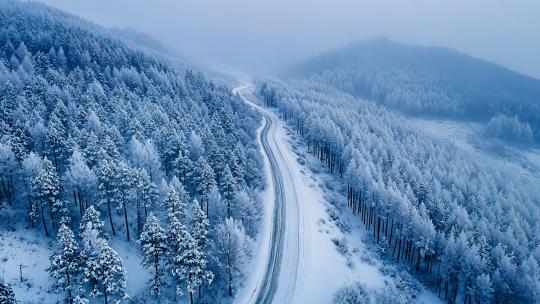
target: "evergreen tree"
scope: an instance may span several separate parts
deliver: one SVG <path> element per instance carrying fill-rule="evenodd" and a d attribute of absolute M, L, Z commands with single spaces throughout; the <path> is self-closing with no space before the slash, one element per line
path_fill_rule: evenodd
<path fill-rule="evenodd" d="M 209 222 L 205 214 L 197 203 L 193 203 L 193 207 L 191 226 L 191 234 L 196 243 L 200 255 L 197 258 L 196 262 L 193 266 L 190 279 L 192 282 L 192 286 L 197 286 L 199 290 L 199 298 L 201 293 L 201 286 L 205 280 L 210 284 L 213 279 L 213 275 L 210 271 L 206 271 L 208 243 L 208 232 Z"/>
<path fill-rule="evenodd" d="M 157 295 L 160 295 L 161 289 L 164 283 L 163 280 L 163 272 L 162 261 L 167 249 L 167 243 L 166 236 L 157 218 L 151 213 L 147 218 L 145 225 L 138 242 L 142 247 L 143 265 L 148 269 L 152 269 L 154 272 L 154 276 L 152 284 L 152 292 Z"/>
<path fill-rule="evenodd" d="M 186 205 L 180 196 L 175 189 L 171 187 L 168 193 L 166 201 L 166 207 L 167 215 L 169 219 L 169 221 L 172 221 L 172 218 L 176 218 L 178 221 L 182 221 L 184 216 Z"/>
<path fill-rule="evenodd" d="M 3 200 L 6 199 L 9 205 L 13 204 L 15 190 L 15 175 L 17 167 L 17 163 L 13 152 L 11 146 L 1 143 L 0 144 L 0 208 Z"/>
<path fill-rule="evenodd" d="M 114 168 L 111 162 L 105 159 L 100 162 L 97 172 L 98 184 L 98 194 L 99 204 L 106 204 L 107 208 L 109 221 L 113 235 L 116 236 L 116 232 L 113 220 L 112 213 L 112 209 L 120 205 L 118 190 L 115 185 L 114 178 Z"/>
<path fill-rule="evenodd" d="M 244 184 L 245 172 L 247 161 L 244 149 L 241 143 L 237 143 L 233 151 L 232 156 L 232 160 L 230 169 L 235 179 L 235 183 L 238 185 Z"/>
<path fill-rule="evenodd" d="M 207 202 L 208 195 L 212 186 L 216 184 L 214 171 L 211 166 L 207 163 L 205 159 L 201 156 L 198 160 L 196 164 L 195 181 L 196 185 L 196 189 L 202 200 L 202 202 L 206 204 Z"/>
<path fill-rule="evenodd" d="M 191 174 L 191 168 L 193 168 L 193 163 L 189 158 L 187 155 L 187 152 L 179 152 L 177 157 L 176 158 L 173 162 L 173 173 L 180 178 L 181 182 L 186 186 L 190 183 L 189 178 Z"/>
<path fill-rule="evenodd" d="M 142 229 L 142 223 L 143 221 L 141 211 L 141 206 L 144 212 L 144 217 L 146 218 L 148 214 L 148 210 L 154 207 L 158 199 L 158 191 L 157 187 L 150 177 L 146 170 L 142 169 L 136 169 L 134 173 L 134 183 L 133 187 L 135 188 L 136 196 L 137 220 L 137 224 L 138 232 L 140 233 Z"/>
<path fill-rule="evenodd" d="M 217 264 L 221 274 L 223 274 L 226 281 L 229 296 L 233 297 L 235 287 L 239 280 L 244 274 L 244 267 L 251 253 L 252 240 L 245 232 L 241 222 L 228 218 L 225 222 L 218 225 L 216 229 L 216 235 L 215 240 L 213 243 L 213 257 Z"/>
<path fill-rule="evenodd" d="M 474 296 L 476 303 L 484 304 L 485 303 L 492 303 L 493 301 L 493 289 L 491 285 L 491 281 L 488 274 L 481 274 L 476 278 L 475 287 L 475 292 Z"/>
<path fill-rule="evenodd" d="M 232 205 L 237 189 L 237 185 L 228 165 L 226 165 L 220 183 L 221 191 L 226 202 L 227 206 L 227 217 L 232 217 Z"/>
<path fill-rule="evenodd" d="M 124 217 L 124 221 L 126 232 L 126 236 L 128 243 L 131 239 L 128 212 L 128 206 L 133 198 L 133 189 L 132 187 L 135 182 L 134 179 L 134 174 L 131 168 L 124 162 L 120 162 L 114 166 L 113 177 L 113 185 L 112 189 L 114 190 L 114 201 L 118 202 L 117 209 L 122 209 Z"/>
<path fill-rule="evenodd" d="M 11 286 L 1 279 L 0 280 L 0 303 L 5 304 L 16 304 L 17 302 L 15 296 L 15 295 Z"/>
<path fill-rule="evenodd" d="M 188 231 L 187 227 L 180 222 L 176 217 L 172 217 L 167 236 L 169 247 L 168 268 L 175 281 L 175 293 L 182 296 L 187 291 L 191 294 L 193 290 L 189 289 L 191 286 L 189 281 L 190 277 L 190 270 L 192 265 L 196 263 L 197 256 L 199 255 L 196 242 Z"/>
<path fill-rule="evenodd" d="M 24 176 L 23 180 L 26 191 L 26 195 L 28 202 L 28 212 L 30 222 L 32 229 L 35 225 L 38 214 L 39 207 L 37 204 L 37 194 L 34 190 L 37 188 L 35 184 L 38 176 L 42 169 L 43 165 L 43 159 L 33 152 L 32 152 L 22 161 L 23 176 Z"/>
<path fill-rule="evenodd" d="M 116 251 L 113 250 L 106 241 L 97 237 L 93 237 L 97 244 L 95 245 L 96 251 L 92 258 L 86 260 L 83 276 L 84 282 L 93 282 L 93 288 L 91 292 L 92 297 L 96 297 L 103 294 L 105 304 L 107 304 L 111 298 L 115 300 L 115 303 L 119 303 L 121 299 L 128 297 L 125 292 L 127 279 L 125 270 L 122 263 L 122 260 Z M 94 236 L 98 233 L 94 232 Z"/>
<path fill-rule="evenodd" d="M 58 175 L 56 170 L 52 163 L 45 157 L 43 161 L 43 167 L 36 179 L 35 184 L 34 182 L 35 191 L 40 202 L 41 217 L 46 235 L 49 235 L 44 215 L 45 203 L 48 204 L 50 213 L 51 223 L 54 230 L 55 226 L 55 219 L 54 215 L 62 205 L 60 194 L 60 184 Z"/>
<path fill-rule="evenodd" d="M 56 170 L 60 171 L 60 165 L 65 163 L 68 157 L 70 150 L 68 123 L 68 115 L 67 110 L 63 102 L 59 99 L 49 119 L 47 137 L 47 144 L 49 149 L 49 153 L 54 163 Z"/>
<path fill-rule="evenodd" d="M 56 293 L 67 292 L 67 297 L 69 304 L 73 303 L 73 295 L 77 285 L 77 278 L 81 271 L 80 252 L 73 233 L 67 225 L 63 224 L 59 227 L 58 236 L 58 249 L 50 256 L 51 266 L 48 270 L 49 270 L 50 275 L 55 281 L 53 285 L 53 289 Z"/>
<path fill-rule="evenodd" d="M 79 150 L 75 150 L 69 160 L 69 165 L 64 177 L 65 183 L 71 190 L 74 203 L 79 206 L 80 215 L 82 216 L 86 207 L 87 207 L 88 201 L 97 188 L 97 178 L 93 171 L 88 167 L 84 158 Z"/>
<path fill-rule="evenodd" d="M 89 229 L 96 230 L 98 234 L 97 236 L 101 238 L 105 238 L 107 237 L 103 229 L 104 225 L 103 221 L 100 218 L 100 212 L 95 209 L 92 204 L 85 212 L 81 220 L 79 228 L 81 236 L 86 232 L 84 231 Z"/>

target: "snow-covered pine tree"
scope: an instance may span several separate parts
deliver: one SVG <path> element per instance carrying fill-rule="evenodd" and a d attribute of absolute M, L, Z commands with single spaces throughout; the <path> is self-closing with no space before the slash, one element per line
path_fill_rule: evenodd
<path fill-rule="evenodd" d="M 91 296 L 96 297 L 103 294 L 105 303 L 107 304 L 111 298 L 117 303 L 120 303 L 120 299 L 128 298 L 125 292 L 127 277 L 126 272 L 123 266 L 121 258 L 116 251 L 113 250 L 105 240 L 94 236 L 98 234 L 93 229 L 94 233 L 90 233 L 88 234 L 93 235 L 96 242 L 96 252 L 91 258 L 86 260 L 83 276 L 83 281 L 93 283 L 93 288 L 90 294 Z"/>
<path fill-rule="evenodd" d="M 100 212 L 95 209 L 93 205 L 87 208 L 81 220 L 79 227 L 81 235 L 84 235 L 84 231 L 90 229 L 95 229 L 98 233 L 98 237 L 103 238 L 108 238 L 104 231 L 103 226 L 104 228 L 104 224 L 100 217 Z"/>
<path fill-rule="evenodd" d="M 17 162 L 11 146 L 0 142 L 0 208 L 2 205 L 2 201 L 5 199 L 11 207 L 13 203 L 15 191 L 15 175 L 17 167 Z"/>
<path fill-rule="evenodd" d="M 232 217 L 232 205 L 237 189 L 237 185 L 228 165 L 227 164 L 222 175 L 220 182 L 220 188 L 227 205 L 227 217 Z"/>
<path fill-rule="evenodd" d="M 142 229 L 143 218 L 141 212 L 141 207 L 144 212 L 144 218 L 148 217 L 148 210 L 153 208 L 157 203 L 159 193 L 157 187 L 153 181 L 151 180 L 150 176 L 145 169 L 135 169 L 134 172 L 134 183 L 133 188 L 135 189 L 136 195 L 137 223 L 138 232 L 140 233 Z"/>
<path fill-rule="evenodd" d="M 114 166 L 113 175 L 113 188 L 115 189 L 114 198 L 118 204 L 117 208 L 123 210 L 124 220 L 126 232 L 127 241 L 129 242 L 131 238 L 129 226 L 128 205 L 130 202 L 130 193 L 132 193 L 134 181 L 134 174 L 132 170 L 125 162 L 121 161 Z"/>
<path fill-rule="evenodd" d="M 201 198 L 203 204 L 207 204 L 207 200 L 209 192 L 212 186 L 216 184 L 214 171 L 210 165 L 207 162 L 204 157 L 200 156 L 196 164 L 195 170 L 196 172 L 195 177 L 196 189 Z"/>
<path fill-rule="evenodd" d="M 200 256 L 198 256 L 196 262 L 192 268 L 190 280 L 194 286 L 198 287 L 199 298 L 201 295 L 201 287 L 205 280 L 210 284 L 214 277 L 211 271 L 206 271 L 208 244 L 208 233 L 209 221 L 206 216 L 206 215 L 197 203 L 192 204 L 193 213 L 191 224 L 191 234 L 197 245 Z"/>
<path fill-rule="evenodd" d="M 78 295 L 79 296 L 77 296 L 73 299 L 73 303 L 71 304 L 89 304 L 89 300 L 83 297 Z"/>
<path fill-rule="evenodd" d="M 167 215 L 169 219 L 169 221 L 171 221 L 173 217 L 181 221 L 183 220 L 186 205 L 180 196 L 175 189 L 176 188 L 171 187 L 168 193 L 167 198 L 165 203 L 166 207 Z"/>
<path fill-rule="evenodd" d="M 164 283 L 163 280 L 163 268 L 162 261 L 167 249 L 167 242 L 165 233 L 158 220 L 151 212 L 147 218 L 147 219 L 142 232 L 138 241 L 141 246 L 143 266 L 154 271 L 154 276 L 152 280 L 152 287 L 151 292 L 159 296 Z"/>
<path fill-rule="evenodd" d="M 244 182 L 246 166 L 247 161 L 244 149 L 240 142 L 238 142 L 235 147 L 232 154 L 232 160 L 230 169 L 235 179 L 236 185 L 240 185 Z"/>
<path fill-rule="evenodd" d="M 83 216 L 84 211 L 87 207 L 86 205 L 90 196 L 94 194 L 97 186 L 97 178 L 95 174 L 88 166 L 83 156 L 79 150 L 75 150 L 69 160 L 69 165 L 65 174 L 64 179 L 65 185 L 68 186 L 71 191 L 74 203 L 79 206 L 80 217 Z"/>
<path fill-rule="evenodd" d="M 476 278 L 474 286 L 475 286 L 474 301 L 477 303 L 482 304 L 493 303 L 493 293 L 494 291 L 492 287 L 490 278 L 488 274 L 481 274 Z"/>
<path fill-rule="evenodd" d="M 180 151 L 177 156 L 173 162 L 173 173 L 177 176 L 178 176 L 181 182 L 186 186 L 189 184 L 189 179 L 191 171 L 192 166 L 193 168 L 193 163 L 189 158 L 187 155 L 187 152 L 184 152 Z"/>
<path fill-rule="evenodd" d="M 238 191 L 235 196 L 235 201 L 237 205 L 240 212 L 240 217 L 245 228 L 247 233 L 251 236 L 254 236 L 256 233 L 261 220 L 261 212 L 260 207 L 257 203 L 255 198 L 251 197 L 249 194 L 244 191 Z"/>
<path fill-rule="evenodd" d="M 181 223 L 176 217 L 172 217 L 167 236 L 169 247 L 169 252 L 167 266 L 176 282 L 175 285 L 175 293 L 182 296 L 187 290 L 190 294 L 191 301 L 193 289 L 192 282 L 189 281 L 190 277 L 191 266 L 197 263 L 197 258 L 200 254 L 198 251 L 197 244 L 189 232 L 186 226 Z"/>
<path fill-rule="evenodd" d="M 3 304 L 16 304 L 17 302 L 13 290 L 9 284 L 7 283 L 2 279 L 0 279 L 0 303 Z"/>
<path fill-rule="evenodd" d="M 222 200 L 220 192 L 218 186 L 212 186 L 208 195 L 208 200 L 207 205 L 208 209 L 206 214 L 208 218 L 213 224 L 220 221 L 220 220 L 225 218 L 226 212 L 225 208 L 222 208 Z M 210 213 L 210 209 L 214 210 Z"/>
<path fill-rule="evenodd" d="M 106 204 L 107 208 L 109 221 L 113 235 L 116 236 L 116 232 L 113 220 L 112 213 L 112 209 L 119 205 L 118 198 L 118 190 L 115 186 L 114 181 L 114 175 L 113 177 L 114 169 L 113 165 L 108 159 L 104 159 L 99 162 L 97 173 L 98 183 L 98 194 L 99 204 Z"/>
<path fill-rule="evenodd" d="M 42 158 L 34 152 L 30 152 L 28 156 L 22 161 L 23 180 L 26 191 L 26 196 L 28 203 L 28 211 L 30 224 L 32 228 L 34 227 L 38 216 L 38 206 L 37 204 L 36 193 L 32 190 L 35 189 L 34 185 L 37 177 L 42 170 L 43 162 Z"/>
<path fill-rule="evenodd" d="M 208 246 L 208 235 L 209 221 L 206 215 L 202 209 L 201 209 L 199 204 L 194 203 L 192 206 L 191 234 L 196 241 L 200 249 L 203 250 Z"/>
<path fill-rule="evenodd" d="M 212 250 L 213 254 L 212 255 L 216 262 L 221 273 L 223 273 L 225 278 L 229 296 L 233 298 L 235 286 L 244 273 L 244 267 L 251 253 L 251 249 L 253 241 L 246 233 L 240 221 L 237 221 L 229 217 L 224 223 L 220 223 L 216 229 L 216 235 Z"/>
<path fill-rule="evenodd" d="M 58 100 L 49 118 L 47 137 L 47 146 L 49 149 L 48 154 L 52 159 L 56 170 L 60 171 L 60 166 L 64 164 L 68 157 L 70 149 L 68 123 L 69 118 L 66 108 L 62 100 Z"/>
<path fill-rule="evenodd" d="M 53 229 L 55 228 L 55 219 L 54 215 L 57 210 L 58 202 L 61 200 L 60 195 L 60 181 L 56 170 L 51 161 L 50 161 L 45 157 L 43 160 L 43 167 L 36 179 L 34 185 L 37 196 L 40 201 L 41 216 L 45 232 L 48 237 L 49 234 L 44 214 L 45 204 L 48 204 L 51 222 Z"/>
<path fill-rule="evenodd" d="M 81 272 L 81 267 L 80 252 L 74 234 L 66 224 L 62 224 L 59 229 L 58 234 L 58 243 L 57 250 L 52 253 L 50 257 L 51 266 L 48 270 L 51 277 L 55 280 L 53 286 L 53 291 L 57 293 L 63 292 L 67 292 L 67 299 L 70 304 L 73 303 L 73 295 L 77 288 L 78 281 L 78 277 Z"/>

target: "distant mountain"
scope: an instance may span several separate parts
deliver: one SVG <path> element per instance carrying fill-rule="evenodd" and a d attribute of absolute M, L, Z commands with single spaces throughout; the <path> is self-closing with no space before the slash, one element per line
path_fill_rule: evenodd
<path fill-rule="evenodd" d="M 286 72 L 286 76 L 296 78 L 312 77 L 359 97 L 368 98 L 392 108 L 396 108 L 408 113 L 434 115 L 462 119 L 471 119 L 485 121 L 500 114 L 512 117 L 516 116 L 520 122 L 530 124 L 537 138 L 540 131 L 540 80 L 517 73 L 504 67 L 445 48 L 412 46 L 380 38 L 355 43 L 343 48 L 328 52 L 297 65 Z"/>

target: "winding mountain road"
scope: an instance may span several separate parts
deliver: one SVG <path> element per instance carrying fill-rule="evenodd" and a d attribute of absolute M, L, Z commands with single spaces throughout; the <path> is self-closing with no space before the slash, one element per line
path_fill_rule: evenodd
<path fill-rule="evenodd" d="M 294 179 L 282 151 L 283 146 L 279 144 L 276 136 L 278 125 L 278 119 L 274 113 L 253 103 L 255 98 L 252 93 L 253 88 L 250 84 L 236 88 L 233 92 L 237 93 L 249 104 L 263 115 L 264 124 L 259 136 L 259 141 L 269 166 L 269 174 L 272 179 L 268 181 L 273 198 L 273 205 L 265 211 L 271 213 L 270 226 L 267 230 L 268 236 L 264 252 L 260 252 L 262 260 L 266 257 L 263 271 L 257 275 L 255 284 L 246 298 L 247 303 L 267 304 L 274 303 L 292 303 L 298 278 L 300 240 L 299 236 L 298 201 Z"/>

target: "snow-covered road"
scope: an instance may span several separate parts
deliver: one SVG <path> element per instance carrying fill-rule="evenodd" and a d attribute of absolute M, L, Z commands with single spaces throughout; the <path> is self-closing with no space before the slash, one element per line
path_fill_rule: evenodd
<path fill-rule="evenodd" d="M 253 103 L 252 86 L 246 85 L 235 89 L 244 100 L 253 106 L 262 114 L 264 122 L 259 134 L 259 141 L 265 157 L 266 169 L 270 177 L 267 182 L 269 194 L 265 200 L 267 204 L 265 211 L 269 219 L 263 226 L 260 244 L 256 254 L 258 258 L 255 262 L 257 269 L 252 269 L 252 277 L 247 284 L 251 283 L 251 287 L 247 287 L 237 299 L 239 303 L 291 303 L 294 294 L 298 271 L 300 243 L 298 223 L 298 202 L 297 193 L 294 189 L 295 184 L 290 169 L 285 165 L 285 160 L 276 136 L 279 120 L 273 113 Z"/>
<path fill-rule="evenodd" d="M 354 270 L 347 266 L 347 258 L 337 252 L 331 239 L 344 237 L 341 231 L 332 223 L 327 214 L 323 192 L 318 183 L 297 160 L 297 155 L 293 152 L 286 129 L 284 124 L 274 112 L 255 104 L 256 97 L 252 93 L 254 85 L 244 85 L 234 89 L 246 102 L 254 107 L 262 114 L 264 122 L 259 132 L 259 140 L 265 160 L 265 169 L 267 173 L 267 191 L 265 195 L 265 215 L 255 253 L 255 258 L 249 269 L 250 273 L 245 285 L 236 298 L 236 303 L 331 303 L 333 294 L 339 288 L 353 281 L 361 280 L 371 287 L 383 286 L 383 277 L 376 267 L 364 264 L 357 263 Z"/>

